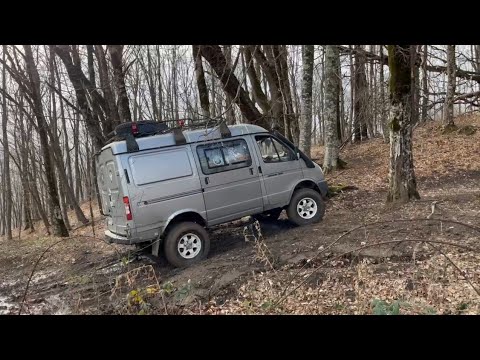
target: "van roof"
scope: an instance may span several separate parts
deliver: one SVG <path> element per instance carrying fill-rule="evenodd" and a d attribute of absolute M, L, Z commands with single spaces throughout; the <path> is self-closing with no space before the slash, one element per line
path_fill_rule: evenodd
<path fill-rule="evenodd" d="M 176 144 L 173 132 L 145 137 L 136 138 L 139 147 L 139 151 L 177 145 Z M 213 128 L 189 130 L 182 131 L 187 143 L 190 143 L 218 139 L 222 138 L 219 127 Z M 255 133 L 265 133 L 269 131 L 259 126 L 251 124 L 240 124 L 236 125 L 228 126 L 232 137 Z M 101 149 L 102 151 L 110 147 L 113 154 L 127 153 L 127 146 L 125 140 L 119 140 L 106 145 Z"/>

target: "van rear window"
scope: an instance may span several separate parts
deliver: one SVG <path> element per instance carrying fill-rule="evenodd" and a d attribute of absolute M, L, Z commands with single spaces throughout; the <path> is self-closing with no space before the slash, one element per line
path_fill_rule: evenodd
<path fill-rule="evenodd" d="M 136 185 L 144 185 L 152 183 L 174 179 L 182 177 L 189 176 L 193 174 L 189 158 L 185 149 L 180 150 L 164 151 L 157 153 L 131 156 L 129 159 L 130 166 L 133 178 Z"/>
<path fill-rule="evenodd" d="M 242 139 L 238 139 L 234 140 L 217 142 L 206 145 L 201 145 L 197 147 L 197 151 L 202 169 L 202 171 L 205 175 L 246 167 L 251 166 L 252 162 L 246 141 Z"/>

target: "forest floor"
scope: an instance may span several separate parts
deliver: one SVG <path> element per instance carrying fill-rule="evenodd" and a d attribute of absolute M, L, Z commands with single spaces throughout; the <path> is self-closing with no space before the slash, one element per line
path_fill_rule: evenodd
<path fill-rule="evenodd" d="M 238 222 L 220 226 L 211 231 L 211 251 L 208 259 L 187 269 L 174 269 L 162 259 L 156 262 L 146 256 L 135 256 L 135 248 L 108 244 L 102 241 L 103 221 L 95 208 L 95 235 L 91 226 L 79 228 L 67 240 L 45 235 L 39 223 L 35 233 L 22 233 L 11 241 L 0 239 L 0 314 L 17 314 L 22 303 L 22 314 L 267 314 L 480 314 L 480 157 L 480 130 L 471 135 L 459 133 L 442 134 L 438 124 L 431 123 L 414 129 L 414 161 L 420 200 L 394 206 L 386 204 L 389 147 L 380 138 L 345 147 L 340 155 L 348 167 L 326 177 L 330 185 L 350 185 L 359 189 L 344 191 L 328 200 L 324 221 L 310 226 L 294 227 L 283 214 L 281 220 L 261 223 L 263 242 L 245 241 L 243 223 Z M 480 129 L 480 116 L 465 115 L 457 119 L 457 125 Z M 323 148 L 315 148 L 314 158 L 323 159 Z M 52 246 L 37 264 L 38 260 L 48 246 Z M 82 206 L 87 215 L 89 207 L 88 202 Z"/>

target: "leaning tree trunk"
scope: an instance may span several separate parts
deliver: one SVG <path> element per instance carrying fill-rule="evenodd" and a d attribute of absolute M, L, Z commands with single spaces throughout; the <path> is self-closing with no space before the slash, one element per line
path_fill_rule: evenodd
<path fill-rule="evenodd" d="M 109 134 L 120 122 L 117 105 L 115 103 L 114 94 L 109 76 L 107 63 L 104 50 L 102 45 L 95 45 L 95 53 L 97 60 L 98 66 L 98 70 L 100 85 L 104 95 L 106 105 L 105 107 L 106 119 L 103 128 L 104 134 Z"/>
<path fill-rule="evenodd" d="M 454 101 L 456 85 L 456 75 L 455 52 L 455 45 L 447 45 L 447 81 L 448 81 L 446 98 L 445 99 L 443 123 L 444 127 L 449 128 L 454 128 L 455 126 L 453 118 L 454 114 Z"/>
<path fill-rule="evenodd" d="M 110 53 L 114 76 L 114 81 L 116 88 L 118 96 L 119 102 L 119 115 L 122 122 L 131 122 L 131 114 L 129 106 L 129 101 L 126 89 L 125 82 L 125 73 L 123 67 L 122 61 L 123 45 L 109 45 L 109 53 Z"/>
<path fill-rule="evenodd" d="M 207 118 L 210 118 L 210 106 L 208 94 L 208 89 L 206 84 L 203 66 L 202 62 L 202 58 L 200 54 L 198 45 L 192 45 L 192 52 L 194 60 L 195 68 L 196 79 L 201 109 L 202 107 L 202 115 Z"/>
<path fill-rule="evenodd" d="M 267 89 L 266 83 L 267 81 L 271 96 L 270 105 L 273 116 L 272 123 L 271 125 L 279 131 L 284 133 L 286 137 L 290 139 L 292 138 L 290 128 L 285 128 L 284 107 L 283 97 L 282 97 L 280 81 L 277 72 L 276 74 L 275 64 L 267 58 L 266 54 L 268 55 L 271 49 L 269 46 L 264 46 L 265 53 L 261 50 L 259 46 L 255 46 L 252 50 L 252 55 L 256 60 L 263 72 L 264 88 Z M 268 56 L 271 58 L 274 56 Z M 260 74 L 260 71 L 256 72 Z"/>
<path fill-rule="evenodd" d="M 271 107 L 267 97 L 263 91 L 254 64 L 252 50 L 253 52 L 257 51 L 258 44 L 257 46 L 253 46 L 253 51 L 250 46 L 245 46 L 243 49 L 245 57 L 246 65 L 246 71 L 251 85 L 253 98 L 262 110 L 264 115 L 271 115 Z"/>
<path fill-rule="evenodd" d="M 80 64 L 74 61 L 71 56 L 72 50 L 69 45 L 51 45 L 64 64 L 69 78 L 75 90 L 78 105 L 80 109 L 88 130 L 94 141 L 96 151 L 100 150 L 104 144 L 106 139 L 106 129 L 104 126 L 103 132 L 99 123 L 95 119 L 93 112 L 89 104 L 88 94 L 91 94 L 93 98 L 93 103 L 100 101 L 100 96 L 91 85 L 83 73 Z M 107 108 L 106 104 L 104 107 Z"/>
<path fill-rule="evenodd" d="M 24 45 L 26 66 L 30 83 L 30 87 L 35 116 L 37 120 L 38 131 L 41 145 L 46 178 L 47 182 L 51 205 L 53 209 L 53 226 L 55 235 L 64 237 L 68 237 L 69 233 L 62 216 L 55 179 L 53 156 L 50 155 L 49 148 L 48 137 L 46 129 L 48 125 L 44 116 L 41 98 L 40 80 L 38 71 L 35 65 L 32 50 L 30 45 Z"/>
<path fill-rule="evenodd" d="M 390 115 L 389 119 L 390 135 L 390 157 L 388 202 L 406 202 L 413 198 L 420 198 L 416 185 L 416 181 L 414 169 L 412 149 L 412 127 L 411 88 L 410 45 L 388 45 L 388 56 L 390 76 Z"/>
<path fill-rule="evenodd" d="M 287 51 L 286 45 L 276 45 L 272 46 L 274 58 L 275 67 L 281 88 L 281 92 L 286 112 L 284 115 L 284 121 L 285 133 L 290 136 L 295 144 L 299 143 L 300 132 L 299 125 L 293 106 L 292 91 L 290 85 L 288 70 Z"/>
<path fill-rule="evenodd" d="M 325 113 L 324 117 L 325 123 L 325 151 L 323 167 L 324 172 L 327 173 L 338 167 L 339 143 L 337 129 L 337 123 L 339 120 L 339 92 L 340 88 L 339 83 L 341 79 L 339 72 L 340 68 L 339 48 L 334 45 L 326 45 L 325 73 Z"/>
<path fill-rule="evenodd" d="M 300 133 L 299 140 L 299 147 L 307 156 L 311 156 L 312 114 L 312 96 L 313 78 L 314 56 L 314 45 L 303 45 L 302 57 L 303 63 L 302 92 Z"/>
<path fill-rule="evenodd" d="M 251 123 L 268 128 L 268 124 L 248 96 L 246 92 L 239 82 L 235 75 L 227 65 L 226 59 L 218 45 L 201 45 L 200 51 L 202 56 L 205 58 L 215 72 L 222 84 L 225 92 L 231 96 L 233 101 L 238 105 L 243 116 Z"/>

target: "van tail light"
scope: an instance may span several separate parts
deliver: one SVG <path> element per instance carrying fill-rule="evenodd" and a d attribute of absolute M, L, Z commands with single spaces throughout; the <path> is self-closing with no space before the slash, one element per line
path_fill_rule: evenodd
<path fill-rule="evenodd" d="M 131 127 L 132 134 L 135 135 L 139 133 L 138 124 L 136 122 L 132 122 Z"/>
<path fill-rule="evenodd" d="M 133 220 L 133 218 L 129 201 L 129 199 L 126 195 L 124 198 L 123 196 L 123 200 L 125 207 L 125 211 L 127 220 Z"/>

